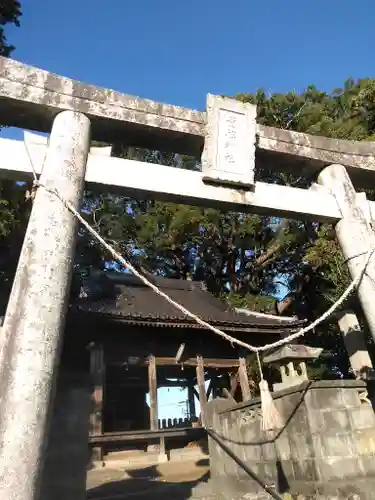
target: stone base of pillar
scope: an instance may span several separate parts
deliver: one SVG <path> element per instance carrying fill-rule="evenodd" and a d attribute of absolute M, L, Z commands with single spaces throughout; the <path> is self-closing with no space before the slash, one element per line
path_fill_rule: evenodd
<path fill-rule="evenodd" d="M 169 458 L 167 453 L 159 453 L 158 459 L 158 463 L 165 463 L 169 461 Z"/>
<path fill-rule="evenodd" d="M 165 444 L 165 438 L 162 436 L 160 439 L 160 445 L 159 456 L 159 460 L 158 458 L 159 463 L 163 463 L 168 462 L 169 459 Z"/>
<path fill-rule="evenodd" d="M 105 462 L 103 460 L 99 461 L 92 460 L 90 466 L 91 469 L 100 469 L 106 466 Z"/>
<path fill-rule="evenodd" d="M 104 455 L 103 453 L 103 449 L 100 447 L 93 447 L 91 453 L 92 462 L 103 462 Z"/>
<path fill-rule="evenodd" d="M 152 444 L 147 446 L 147 453 L 159 453 L 160 451 L 160 446 L 156 444 Z"/>
<path fill-rule="evenodd" d="M 148 445 L 147 450 L 148 453 L 158 453 L 158 462 L 160 463 L 164 463 L 169 461 L 169 455 L 166 449 L 165 443 L 165 439 L 162 435 L 162 437 L 160 437 L 160 443 L 158 444 L 154 444 Z"/>

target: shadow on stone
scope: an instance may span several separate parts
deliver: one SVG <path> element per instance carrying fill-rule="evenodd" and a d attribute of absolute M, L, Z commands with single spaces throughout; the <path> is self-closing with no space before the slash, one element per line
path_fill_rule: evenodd
<path fill-rule="evenodd" d="M 281 493 L 285 493 L 285 492 L 289 491 L 290 487 L 288 480 L 283 469 L 282 462 L 278 459 L 276 463 L 276 481 L 277 491 Z"/>

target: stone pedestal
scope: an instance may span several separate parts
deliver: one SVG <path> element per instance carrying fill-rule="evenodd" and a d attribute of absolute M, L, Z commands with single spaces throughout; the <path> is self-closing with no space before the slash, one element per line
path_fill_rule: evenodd
<path fill-rule="evenodd" d="M 299 344 L 288 344 L 277 348 L 263 358 L 264 363 L 276 366 L 279 370 L 281 375 L 281 383 L 277 383 L 273 384 L 273 390 L 278 391 L 299 385 L 308 380 L 306 361 L 317 359 L 321 353 L 323 349 L 319 348 L 314 348 Z"/>

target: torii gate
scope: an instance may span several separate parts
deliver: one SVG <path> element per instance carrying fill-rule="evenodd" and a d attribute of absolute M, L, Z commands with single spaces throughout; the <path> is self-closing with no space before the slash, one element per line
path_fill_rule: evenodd
<path fill-rule="evenodd" d="M 78 210 L 81 202 L 85 182 L 134 196 L 149 197 L 189 204 L 212 206 L 238 211 L 308 219 L 334 223 L 339 242 L 353 278 L 360 273 L 366 253 L 375 243 L 371 222 L 375 215 L 375 203 L 367 201 L 365 195 L 356 193 L 352 180 L 359 188 L 368 185 L 375 177 L 375 144 L 334 140 L 257 125 L 255 106 L 209 95 L 206 113 L 158 103 L 87 85 L 8 59 L 0 58 L 0 124 L 51 133 L 48 148 L 42 144 L 29 145 L 32 163 L 43 184 L 57 191 Z M 54 379 L 68 298 L 77 221 L 56 196 L 40 188 L 35 198 L 0 338 L 0 496 L 2 500 L 37 500 L 46 435 L 48 430 L 48 413 L 53 397 Z M 202 173 L 110 157 L 98 156 L 89 152 L 91 138 L 110 143 L 123 138 L 130 145 L 161 150 L 202 156 Z M 33 174 L 30 159 L 23 142 L 0 139 L 0 173 L 11 179 Z M 254 170 L 261 165 L 268 165 L 278 170 L 296 172 L 319 181 L 307 190 L 254 181 Z M 372 334 L 375 340 L 375 264 L 371 261 L 358 289 L 358 294 Z"/>

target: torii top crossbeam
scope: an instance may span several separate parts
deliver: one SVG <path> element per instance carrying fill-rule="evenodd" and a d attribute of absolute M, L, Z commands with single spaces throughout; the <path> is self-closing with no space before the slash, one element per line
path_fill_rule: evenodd
<path fill-rule="evenodd" d="M 198 156 L 202 153 L 206 131 L 206 113 L 177 106 L 163 104 L 86 84 L 33 67 L 11 59 L 0 57 L 0 124 L 46 132 L 50 132 L 53 119 L 62 110 L 74 110 L 84 113 L 91 119 L 92 139 L 111 142 L 121 139 L 130 145 Z M 257 139 L 257 163 L 270 166 L 280 171 L 296 172 L 299 176 L 302 172 L 310 177 L 329 164 L 339 163 L 346 167 L 355 185 L 364 186 L 375 170 L 375 145 L 371 143 L 331 139 L 260 125 L 256 125 Z"/>

